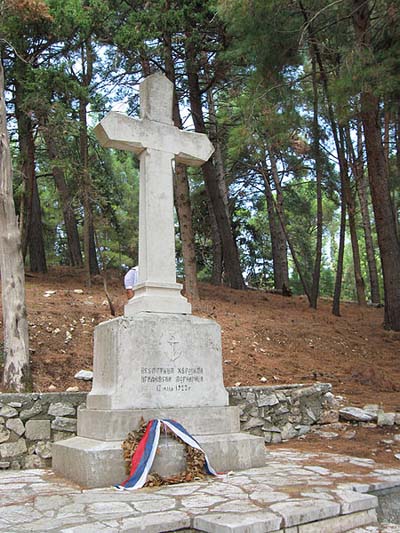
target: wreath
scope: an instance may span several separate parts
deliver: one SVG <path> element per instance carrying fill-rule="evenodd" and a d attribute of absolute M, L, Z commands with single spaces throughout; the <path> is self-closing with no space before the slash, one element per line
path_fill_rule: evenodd
<path fill-rule="evenodd" d="M 203 452 L 192 447 L 183 442 L 186 462 L 186 469 L 181 473 L 168 477 L 163 477 L 154 471 L 148 475 L 147 480 L 143 487 L 153 487 L 190 482 L 203 479 L 208 475 L 204 473 L 205 457 Z M 129 475 L 132 458 L 136 450 L 146 431 L 147 423 L 141 418 L 138 429 L 129 432 L 126 438 L 121 445 L 127 473 Z M 181 439 L 166 427 L 166 434 L 181 443 Z"/>

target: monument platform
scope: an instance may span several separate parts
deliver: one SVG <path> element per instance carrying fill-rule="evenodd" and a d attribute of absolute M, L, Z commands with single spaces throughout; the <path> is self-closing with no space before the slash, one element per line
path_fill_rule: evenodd
<path fill-rule="evenodd" d="M 129 317 L 120 317 L 98 325 L 95 330 L 93 387 L 87 398 L 87 408 L 78 411 L 77 437 L 53 444 L 53 469 L 58 473 L 88 488 L 109 486 L 120 483 L 126 478 L 125 466 L 121 446 L 130 431 L 137 429 L 142 422 L 157 418 L 175 419 L 196 438 L 205 451 L 213 467 L 218 471 L 237 470 L 262 466 L 265 461 L 265 447 L 263 438 L 240 433 L 240 415 L 238 407 L 228 407 L 228 394 L 223 384 L 220 327 L 215 321 L 188 315 L 141 312 Z M 161 436 L 159 448 L 152 470 L 165 477 L 175 475 L 185 470 L 185 447 L 175 440 Z"/>
<path fill-rule="evenodd" d="M 87 488 L 105 487 L 119 484 L 127 478 L 121 447 L 122 441 L 106 441 L 78 436 L 54 444 L 52 449 L 53 459 L 53 470 Z M 193 435 L 206 453 L 213 467 L 220 472 L 224 472 L 262 466 L 265 464 L 265 453 L 264 444 L 260 445 L 260 438 L 251 435 L 240 433 L 227 433 L 223 434 Z M 161 435 L 157 453 L 151 470 L 166 478 L 184 472 L 186 465 L 185 450 L 184 445 L 171 438 Z"/>

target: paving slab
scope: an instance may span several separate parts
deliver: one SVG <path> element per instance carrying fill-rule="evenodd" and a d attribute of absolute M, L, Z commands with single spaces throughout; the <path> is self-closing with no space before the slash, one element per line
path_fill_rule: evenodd
<path fill-rule="evenodd" d="M 120 492 L 113 488 L 85 489 L 58 476 L 49 470 L 0 471 L 0 533 L 38 532 L 63 533 L 139 532 L 154 533 L 168 532 L 253 533 L 281 532 L 288 533 L 340 533 L 346 531 L 357 533 L 400 533 L 400 524 L 378 524 L 376 516 L 379 494 L 375 491 L 400 490 L 400 469 L 385 468 L 372 461 L 334 454 L 302 453 L 286 448 L 268 452 L 265 466 L 227 474 L 217 478 L 209 478 L 192 483 Z"/>

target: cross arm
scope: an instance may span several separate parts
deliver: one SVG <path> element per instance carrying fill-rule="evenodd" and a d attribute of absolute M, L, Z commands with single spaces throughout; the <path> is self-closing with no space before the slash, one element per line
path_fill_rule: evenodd
<path fill-rule="evenodd" d="M 183 131 L 172 125 L 153 120 L 133 118 L 118 112 L 109 112 L 94 129 L 95 134 L 102 146 L 130 151 L 139 154 L 146 149 L 156 149 L 174 155 L 177 161 L 186 165 L 199 166 L 209 159 L 214 151 L 213 146 L 205 134 Z"/>

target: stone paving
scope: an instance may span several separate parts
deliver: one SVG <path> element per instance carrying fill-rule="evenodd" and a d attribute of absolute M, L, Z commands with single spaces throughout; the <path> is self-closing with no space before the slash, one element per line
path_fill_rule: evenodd
<path fill-rule="evenodd" d="M 167 487 L 119 492 L 112 488 L 85 490 L 70 482 L 59 478 L 50 470 L 0 471 L 0 532 L 58 532 L 67 533 L 138 532 L 154 533 L 179 530 L 224 533 L 259 533 L 273 531 L 289 533 L 332 533 L 351 530 L 355 533 L 400 533 L 400 525 L 391 524 L 377 525 L 375 508 L 379 501 L 367 491 L 400 488 L 400 469 L 382 468 L 371 460 L 328 454 L 298 453 L 287 448 L 267 453 L 266 467 L 226 474 L 220 478 Z"/>

